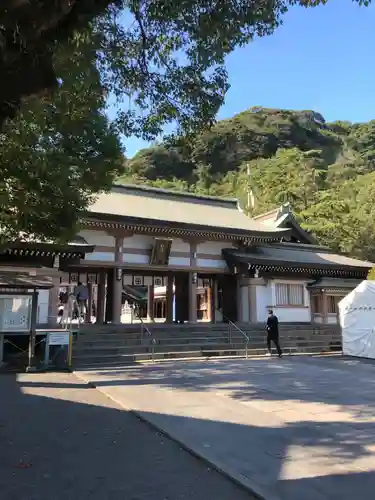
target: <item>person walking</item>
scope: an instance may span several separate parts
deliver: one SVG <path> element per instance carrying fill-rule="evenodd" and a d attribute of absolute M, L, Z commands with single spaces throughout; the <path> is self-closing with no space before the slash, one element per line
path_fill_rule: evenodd
<path fill-rule="evenodd" d="M 74 293 L 77 301 L 79 312 L 79 321 L 81 321 L 81 317 L 84 322 L 87 306 L 87 302 L 89 298 L 88 289 L 88 287 L 81 282 L 78 282 L 78 286 L 75 288 Z"/>
<path fill-rule="evenodd" d="M 282 352 L 279 341 L 279 322 L 277 316 L 274 314 L 272 309 L 269 308 L 267 321 L 266 325 L 267 335 L 267 345 L 269 356 L 273 355 L 272 354 L 271 345 L 271 341 L 275 344 L 279 358 L 282 356 Z"/>

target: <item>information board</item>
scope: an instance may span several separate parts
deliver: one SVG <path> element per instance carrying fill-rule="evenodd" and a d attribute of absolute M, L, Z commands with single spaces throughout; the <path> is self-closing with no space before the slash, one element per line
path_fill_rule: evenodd
<path fill-rule="evenodd" d="M 69 336 L 70 336 L 69 332 L 54 332 L 48 334 L 49 336 L 48 341 L 50 346 L 51 345 L 69 345 Z"/>

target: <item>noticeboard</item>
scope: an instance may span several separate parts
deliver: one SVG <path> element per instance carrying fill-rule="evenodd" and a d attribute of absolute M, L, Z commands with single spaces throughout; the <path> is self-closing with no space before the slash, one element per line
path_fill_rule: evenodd
<path fill-rule="evenodd" d="M 70 336 L 69 332 L 52 332 L 48 334 L 48 341 L 49 345 L 60 345 L 58 346 L 65 345 L 69 345 L 69 342 Z"/>

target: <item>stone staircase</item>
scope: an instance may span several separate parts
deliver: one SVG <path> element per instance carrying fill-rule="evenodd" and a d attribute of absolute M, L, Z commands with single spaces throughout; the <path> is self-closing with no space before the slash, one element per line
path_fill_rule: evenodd
<path fill-rule="evenodd" d="M 167 360 L 165 359 L 229 356 L 264 355 L 266 351 L 265 332 L 263 325 L 240 324 L 236 326 L 232 324 L 218 324 L 214 325 L 205 323 L 175 325 L 154 324 L 143 327 L 139 323 L 131 325 L 83 325 L 74 343 L 73 352 L 73 367 L 79 368 L 119 366 L 136 362 Z M 335 325 L 314 326 L 306 324 L 282 324 L 280 328 L 281 343 L 285 354 L 306 353 L 318 353 L 341 351 L 341 338 L 339 328 Z"/>

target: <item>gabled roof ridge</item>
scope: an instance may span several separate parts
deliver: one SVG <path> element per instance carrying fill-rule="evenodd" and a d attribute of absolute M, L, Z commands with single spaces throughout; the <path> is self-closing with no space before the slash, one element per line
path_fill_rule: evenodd
<path fill-rule="evenodd" d="M 276 243 L 260 245 L 259 246 L 275 247 L 284 248 L 288 248 L 296 250 L 301 249 L 308 251 L 314 251 L 316 252 L 317 250 L 321 251 L 325 253 L 335 253 L 330 247 L 322 245 L 307 244 L 303 243 L 285 242 L 274 242 Z"/>
<path fill-rule="evenodd" d="M 275 217 L 275 222 L 276 222 L 280 219 L 286 216 L 290 216 L 294 217 L 293 212 L 291 206 L 289 202 L 285 203 L 284 203 L 277 207 L 267 212 L 258 215 L 253 217 L 254 220 L 258 220 L 265 221 L 270 220 L 272 215 L 276 216 Z"/>
<path fill-rule="evenodd" d="M 224 197 L 209 195 L 198 194 L 187 191 L 179 191 L 170 189 L 160 188 L 155 187 L 147 185 L 118 183 L 113 184 L 113 188 L 118 189 L 122 189 L 125 191 L 132 191 L 147 192 L 172 196 L 179 198 L 186 198 L 190 199 L 211 201 L 221 203 L 226 203 L 231 204 L 237 206 L 239 201 L 235 198 Z"/>
<path fill-rule="evenodd" d="M 265 217 L 272 215 L 273 214 L 277 215 L 279 211 L 279 207 L 276 208 L 271 210 L 267 212 L 262 213 L 252 217 L 255 220 L 263 220 L 261 219 L 269 220 Z"/>

